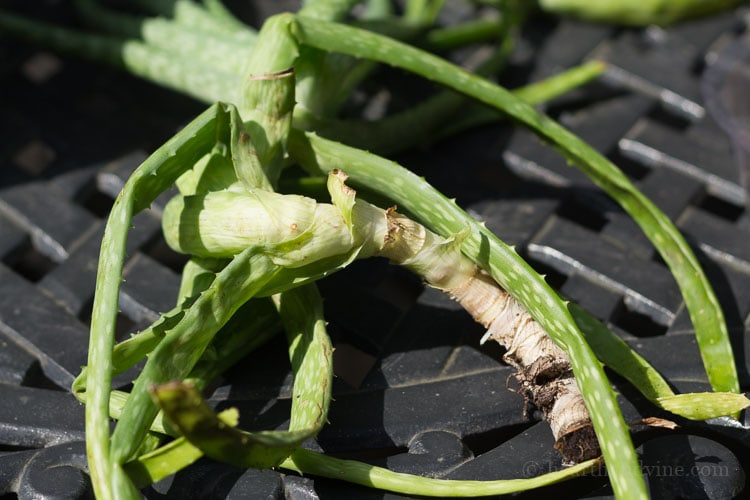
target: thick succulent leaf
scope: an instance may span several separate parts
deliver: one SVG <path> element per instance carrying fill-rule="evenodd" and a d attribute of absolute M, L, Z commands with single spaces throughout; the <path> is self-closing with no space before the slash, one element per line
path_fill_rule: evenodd
<path fill-rule="evenodd" d="M 184 437 L 209 457 L 244 468 L 250 467 L 259 468 L 275 467 L 291 453 L 301 442 L 314 434 L 311 430 L 246 432 L 226 424 L 208 405 L 193 385 L 181 382 L 170 382 L 154 386 L 151 390 L 152 396 L 167 417 Z"/>

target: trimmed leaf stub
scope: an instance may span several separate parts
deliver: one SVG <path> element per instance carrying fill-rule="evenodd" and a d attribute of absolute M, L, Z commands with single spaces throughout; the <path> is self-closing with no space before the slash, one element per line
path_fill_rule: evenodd
<path fill-rule="evenodd" d="M 155 402 L 163 411 L 165 415 L 188 441 L 198 448 L 209 457 L 243 468 L 268 468 L 277 466 L 303 441 L 313 434 L 308 431 L 293 432 L 277 431 L 245 432 L 232 427 L 222 420 L 207 404 L 194 386 L 186 382 L 174 381 L 152 387 L 150 392 Z"/>
<path fill-rule="evenodd" d="M 337 207 L 341 212 L 343 216 L 349 231 L 352 232 L 352 212 L 355 202 L 356 191 L 352 188 L 346 185 L 346 181 L 348 177 L 344 172 L 338 169 L 335 169 L 330 172 L 328 177 L 327 186 L 333 205 Z"/>

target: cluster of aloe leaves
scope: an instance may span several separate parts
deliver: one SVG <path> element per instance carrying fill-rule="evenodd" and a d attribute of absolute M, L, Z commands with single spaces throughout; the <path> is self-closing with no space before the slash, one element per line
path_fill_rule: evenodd
<path fill-rule="evenodd" d="M 736 414 L 750 403 L 741 394 L 723 315 L 709 283 L 688 245 L 669 219 L 631 184 L 619 168 L 533 106 L 601 74 L 604 65 L 592 63 L 511 93 L 482 76 L 497 73 L 508 54 L 514 30 L 523 24 L 528 4 L 511 1 L 486 1 L 496 14 L 456 26 L 436 26 L 444 0 L 410 0 L 398 14 L 387 1 L 309 0 L 299 12 L 271 16 L 257 32 L 241 23 L 217 0 L 167 0 L 138 2 L 150 18 L 114 11 L 91 0 L 77 1 L 80 14 L 105 29 L 105 34 L 75 31 L 0 12 L 0 31 L 120 66 L 133 73 L 213 104 L 149 157 L 131 176 L 114 204 L 103 239 L 92 319 L 88 365 L 74 383 L 74 394 L 86 404 L 87 453 L 94 488 L 98 498 L 138 497 L 137 489 L 177 471 L 204 455 L 244 467 L 279 467 L 412 494 L 440 496 L 472 496 L 507 493 L 540 486 L 586 472 L 593 461 L 534 478 L 483 482 L 437 480 L 399 474 L 358 462 L 336 459 L 300 448 L 302 442 L 315 436 L 324 424 L 331 397 L 332 348 L 325 330 L 321 301 L 313 282 L 349 264 L 358 255 L 353 251 L 292 262 L 283 256 L 301 244 L 297 239 L 253 244 L 228 256 L 194 256 L 186 265 L 176 307 L 148 328 L 115 346 L 114 331 L 127 234 L 133 217 L 175 182 L 183 196 L 236 190 L 263 197 L 301 186 L 327 183 L 333 203 L 346 214 L 353 202 L 348 189 L 329 173 L 343 171 L 362 196 L 372 195 L 394 205 L 446 239 L 460 234 L 461 251 L 517 299 L 567 353 L 590 412 L 615 494 L 629 499 L 647 495 L 631 439 L 602 365 L 622 375 L 658 407 L 693 420 Z M 509 118 L 537 133 L 617 201 L 638 223 L 674 274 L 692 321 L 713 393 L 677 394 L 647 362 L 587 312 L 564 300 L 511 248 L 428 183 L 401 166 L 371 152 L 388 153 L 498 117 Z M 201 398 L 200 391 L 220 373 L 271 337 L 280 322 L 286 332 L 295 384 L 289 429 L 282 431 L 246 432 L 236 428 L 237 416 L 231 410 L 216 415 Z M 340 118 L 343 103 L 380 62 L 434 81 L 447 89 L 402 112 L 373 121 Z M 470 72 L 430 52 L 493 39 L 497 49 Z M 112 378 L 149 356 L 130 393 L 112 391 Z M 110 417 L 119 421 L 110 434 Z M 482 105 L 465 106 L 467 97 Z"/>

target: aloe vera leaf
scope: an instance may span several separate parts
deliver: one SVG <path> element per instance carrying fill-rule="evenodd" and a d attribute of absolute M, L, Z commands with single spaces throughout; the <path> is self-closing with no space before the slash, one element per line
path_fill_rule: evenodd
<path fill-rule="evenodd" d="M 238 31 L 248 31 L 254 34 L 254 30 L 250 29 L 247 25 L 237 18 L 224 4 L 221 0 L 202 0 L 202 3 L 206 11 L 215 19 L 228 28 Z"/>
<path fill-rule="evenodd" d="M 415 73 L 472 97 L 505 113 L 557 147 L 563 155 L 618 202 L 633 218 L 652 242 L 672 272 L 680 288 L 692 321 L 709 381 L 716 391 L 739 392 L 739 385 L 735 363 L 722 310 L 706 276 L 688 244 L 666 215 L 641 193 L 616 166 L 572 133 L 510 92 L 480 77 L 473 75 L 442 59 L 397 41 L 336 23 L 311 22 L 300 16 L 292 26 L 301 41 L 325 50 L 345 52 L 350 55 L 381 61 Z M 347 39 L 348 43 L 343 46 L 336 40 Z"/>
<path fill-rule="evenodd" d="M 442 28 L 437 28 L 429 31 L 426 36 L 426 41 L 432 51 L 444 51 L 471 44 L 484 42 L 496 39 L 502 39 L 501 34 L 505 31 L 504 26 L 508 23 L 500 17 L 484 17 L 463 22 L 459 24 Z"/>
<path fill-rule="evenodd" d="M 147 454 L 140 456 L 132 461 L 126 463 L 123 468 L 138 489 L 145 487 L 180 471 L 193 463 L 204 455 L 202 451 L 193 445 L 183 437 L 179 437 Z M 234 427 L 238 426 L 238 411 L 234 408 L 230 408 L 220 412 L 217 416 L 220 421 L 229 426 Z"/>
<path fill-rule="evenodd" d="M 256 301 L 251 301 L 240 308 L 220 331 L 210 346 L 214 352 L 214 358 L 221 361 L 216 363 L 201 359 L 188 377 L 198 385 L 198 380 L 210 382 L 216 378 L 226 367 L 231 366 L 271 338 L 279 329 L 278 316 L 269 305 Z M 163 315 L 161 319 L 128 339 L 114 346 L 112 357 L 112 371 L 115 376 L 134 366 L 148 355 L 164 337 L 167 331 L 173 328 L 184 315 L 184 308 L 188 306 L 184 303 L 182 307 L 173 309 L 170 314 Z M 88 368 L 84 367 L 74 382 L 74 393 L 79 400 L 85 401 L 86 397 L 85 393 L 88 380 Z"/>
<path fill-rule="evenodd" d="M 629 381 L 645 396 L 658 407 L 683 417 L 695 420 L 705 420 L 719 417 L 736 415 L 750 403 L 744 395 L 730 392 L 712 392 L 675 395 L 667 382 L 645 359 L 632 349 L 618 336 L 614 334 L 602 323 L 575 303 L 569 303 L 568 307 L 576 322 L 599 359 L 606 365 Z"/>
<path fill-rule="evenodd" d="M 237 102 L 237 90 L 240 86 L 241 80 L 240 75 L 225 72 L 209 67 L 202 67 L 193 61 L 177 58 L 169 53 L 139 41 L 117 37 L 84 33 L 50 24 L 30 20 L 5 11 L 0 10 L 0 32 L 40 45 L 50 47 L 56 50 L 75 54 L 88 59 L 120 67 L 137 76 L 188 95 L 204 102 L 211 103 L 218 101 Z"/>
<path fill-rule="evenodd" d="M 392 16 L 394 11 L 392 3 L 390 0 L 367 0 L 361 17 L 366 20 L 383 19 Z"/>
<path fill-rule="evenodd" d="M 130 177 L 115 201 L 106 226 L 102 242 L 91 322 L 91 331 L 88 362 L 88 370 L 91 382 L 87 388 L 86 425 L 88 458 L 92 481 L 97 495 L 101 498 L 112 498 L 116 494 L 112 486 L 122 480 L 120 469 L 112 467 L 109 433 L 109 398 L 112 376 L 112 352 L 120 283 L 122 272 L 125 255 L 127 232 L 134 214 L 144 209 L 162 192 L 169 187 L 182 172 L 201 157 L 215 142 L 216 119 L 225 111 L 221 105 L 214 105 L 190 122 L 179 134 L 168 141 L 149 157 Z M 110 478 L 111 473 L 117 477 Z"/>
<path fill-rule="evenodd" d="M 193 385 L 182 382 L 169 382 L 151 387 L 151 393 L 154 400 L 183 436 L 209 457 L 243 468 L 251 467 L 258 468 L 275 467 L 291 453 L 300 443 L 315 434 L 311 429 L 280 431 L 269 431 L 247 432 L 230 426 L 223 422 L 206 403 Z"/>
<path fill-rule="evenodd" d="M 588 343 L 599 359 L 606 365 L 629 381 L 648 399 L 659 406 L 659 398 L 674 395 L 673 391 L 658 371 L 601 322 L 575 303 L 568 303 L 568 308 Z"/>
<path fill-rule="evenodd" d="M 170 18 L 176 22 L 188 28 L 195 29 L 222 36 L 230 35 L 241 43 L 252 43 L 255 33 L 249 27 L 227 22 L 225 18 L 211 14 L 211 10 L 190 0 L 137 0 L 136 2 L 144 11 Z"/>
<path fill-rule="evenodd" d="M 603 74 L 606 69 L 606 64 L 596 61 L 590 61 L 558 73 L 543 80 L 526 85 L 513 90 L 513 94 L 533 105 L 543 104 L 588 83 Z M 435 134 L 436 139 L 447 137 L 470 128 L 506 120 L 507 116 L 498 110 L 475 103 L 454 120 L 446 123 Z"/>
<path fill-rule="evenodd" d="M 135 487 L 139 489 L 149 484 L 181 469 L 193 462 L 203 454 L 183 439 L 179 438 L 131 462 L 125 464 L 122 469 L 132 481 Z M 119 419 L 120 414 L 129 396 L 129 393 L 115 390 L 110 393 L 110 414 L 112 418 Z M 160 413 L 150 426 L 150 432 L 165 435 L 173 434 L 173 430 L 168 431 L 165 427 Z M 229 409 L 220 414 L 220 418 L 231 425 L 236 425 L 236 412 Z"/>
<path fill-rule="evenodd" d="M 249 248 L 235 257 L 217 276 L 211 287 L 200 295 L 180 320 L 159 343 L 150 354 L 146 364 L 135 382 L 130 396 L 112 436 L 111 452 L 113 461 L 121 464 L 133 458 L 134 453 L 157 412 L 157 408 L 150 399 L 148 390 L 152 385 L 186 377 L 195 365 L 214 336 L 236 311 L 239 307 L 253 297 L 272 276 L 280 270 L 267 256 L 257 254 L 257 249 Z"/>
<path fill-rule="evenodd" d="M 298 442 L 303 431 L 273 431 L 248 433 L 233 428 L 214 413 L 202 400 L 198 392 L 188 384 L 171 383 L 155 387 L 153 393 L 168 416 L 175 419 L 176 425 L 189 441 L 210 457 L 242 467 L 253 466 L 269 466 L 286 453 L 289 457 L 281 458 L 278 466 L 304 474 L 318 475 L 399 493 L 443 497 L 470 497 L 505 494 L 542 487 L 587 473 L 599 464 L 599 459 L 590 460 L 562 470 L 545 474 L 532 478 L 489 481 L 470 481 L 434 479 L 394 472 L 357 461 L 338 459 L 299 448 L 294 449 L 290 443 L 292 439 Z M 179 442 L 177 452 L 182 465 L 192 459 L 194 451 L 185 442 Z"/>
<path fill-rule="evenodd" d="M 335 458 L 304 449 L 296 449 L 289 458 L 280 463 L 281 468 L 297 471 L 302 474 L 311 474 L 349 482 L 402 494 L 435 497 L 472 497 L 508 494 L 546 486 L 587 473 L 599 465 L 599 459 L 590 460 L 558 471 L 543 474 L 534 478 L 479 481 L 473 480 L 450 480 L 429 478 L 391 471 L 387 469 L 352 460 Z"/>
<path fill-rule="evenodd" d="M 148 45 L 171 54 L 177 58 L 196 62 L 203 66 L 212 67 L 218 70 L 232 74 L 240 74 L 253 45 L 246 40 L 238 41 L 229 36 L 216 33 L 208 33 L 195 28 L 188 28 L 164 17 L 146 18 L 113 10 L 105 7 L 95 0 L 76 0 L 77 10 L 87 23 L 111 36 L 120 36 L 128 39 L 141 40 Z"/>
<path fill-rule="evenodd" d="M 286 138 L 291 125 L 295 99 L 295 77 L 293 67 L 299 56 L 299 46 L 288 30 L 283 16 L 274 16 L 266 20 L 258 35 L 257 42 L 246 63 L 238 107 L 242 121 L 236 120 L 231 139 L 233 162 L 238 179 L 249 189 L 259 188 L 273 191 L 283 167 L 283 159 L 286 153 Z"/>
<path fill-rule="evenodd" d="M 293 130 L 289 142 L 290 153 L 296 160 L 312 169 L 318 168 L 327 172 L 334 168 L 345 170 L 354 185 L 363 185 L 392 199 L 438 233 L 447 236 L 459 233 L 467 227 L 473 228 L 461 247 L 464 253 L 490 273 L 494 279 L 527 308 L 532 316 L 568 354 L 595 428 L 608 468 L 616 495 L 646 498 L 646 492 L 634 449 L 613 391 L 603 372 L 599 361 L 586 343 L 564 304 L 538 274 L 512 249 L 460 209 L 457 205 L 412 173 L 394 163 L 369 153 L 326 140 L 311 133 L 306 134 Z"/>
<path fill-rule="evenodd" d="M 538 4 L 545 11 L 560 15 L 571 15 L 585 20 L 637 26 L 646 26 L 654 24 L 665 26 L 684 20 L 716 13 L 740 5 L 744 0 L 643 0 L 636 2 L 625 0 L 602 0 L 595 2 L 583 0 L 539 0 Z"/>
<path fill-rule="evenodd" d="M 140 489 L 167 477 L 189 466 L 204 456 L 203 452 L 188 442 L 184 437 L 180 437 L 162 446 L 123 465 L 123 469 L 135 486 Z"/>
<path fill-rule="evenodd" d="M 347 119 L 332 118 L 333 114 L 306 106 L 296 109 L 294 125 L 300 128 L 314 130 L 321 135 L 343 142 L 351 146 L 384 154 L 392 153 L 406 149 L 432 138 L 433 134 L 450 118 L 456 118 L 456 111 L 467 104 L 467 98 L 452 91 L 442 91 L 405 110 L 377 120 Z M 512 47 L 512 37 L 505 37 L 499 48 L 477 66 L 476 71 L 482 74 L 491 74 L 500 70 L 505 63 Z M 407 135 L 403 130 L 410 130 Z"/>
<path fill-rule="evenodd" d="M 215 116 L 220 110 L 220 106 L 213 106 L 185 128 L 183 135 L 168 142 L 138 169 L 126 184 L 116 201 L 108 222 L 102 244 L 102 256 L 100 260 L 94 306 L 92 314 L 92 330 L 89 353 L 89 370 L 95 381 L 88 389 L 87 399 L 91 402 L 86 408 L 87 448 L 91 470 L 92 481 L 99 495 L 107 498 L 111 497 L 119 483 L 123 494 L 133 494 L 118 468 L 110 469 L 107 457 L 109 450 L 109 433 L 107 412 L 112 373 L 111 366 L 111 347 L 114 335 L 114 326 L 120 280 L 103 279 L 112 276 L 121 276 L 124 254 L 124 246 L 128 227 L 134 213 L 144 208 L 180 173 L 179 169 L 184 167 L 173 160 L 171 155 L 179 152 L 184 153 L 186 162 L 190 161 L 191 151 L 185 146 L 186 142 L 198 143 L 213 140 L 211 130 Z M 151 175 L 158 173 L 163 174 L 158 180 Z M 140 193 L 146 196 L 136 196 Z"/>
<path fill-rule="evenodd" d="M 316 435 L 325 424 L 330 403 L 333 378 L 333 347 L 326 331 L 326 324 L 323 314 L 322 300 L 314 283 L 290 290 L 273 297 L 284 325 L 289 345 L 289 354 L 294 377 L 289 431 L 309 431 L 311 435 Z"/>
<path fill-rule="evenodd" d="M 669 411 L 693 420 L 707 420 L 713 418 L 738 414 L 750 405 L 750 400 L 743 394 L 710 392 L 708 393 L 689 393 L 660 397 L 659 402 L 662 407 Z"/>
<path fill-rule="evenodd" d="M 375 121 L 326 119 L 320 120 L 313 117 L 298 118 L 296 126 L 314 131 L 323 136 L 382 155 L 392 154 L 428 140 L 432 141 L 447 137 L 474 127 L 504 120 L 507 116 L 496 110 L 472 101 L 467 102 L 465 97 L 450 91 L 444 91 L 404 111 Z M 570 69 L 538 82 L 516 89 L 512 92 L 534 106 L 560 96 L 600 76 L 606 70 L 603 63 L 592 61 Z M 462 112 L 456 115 L 455 111 L 462 106 Z M 409 130 L 410 134 L 404 134 L 404 130 Z M 485 74 L 483 69 L 478 72 Z"/>
<path fill-rule="evenodd" d="M 126 41 L 121 46 L 120 56 L 123 65 L 127 71 L 140 77 L 185 94 L 205 103 L 222 102 L 237 102 L 237 90 L 240 86 L 240 76 L 234 73 L 230 73 L 211 67 L 202 67 L 191 60 L 176 58 L 171 54 L 137 42 Z"/>
<path fill-rule="evenodd" d="M 203 456 L 203 452 L 194 446 L 182 436 L 177 438 L 162 446 L 123 465 L 123 469 L 137 488 L 142 488 L 152 483 L 160 480 L 185 468 Z M 118 419 L 123 408 L 130 394 L 119 391 L 111 391 L 110 412 L 113 418 Z M 229 408 L 216 415 L 220 420 L 227 425 L 234 427 L 238 424 L 239 414 L 235 408 Z M 174 429 L 167 430 L 162 419 L 162 413 L 159 414 L 150 427 L 150 431 L 164 435 L 175 435 Z"/>
<path fill-rule="evenodd" d="M 353 7 L 363 0 L 304 0 L 303 5 L 299 13 L 307 16 L 310 18 L 332 21 L 337 21 L 343 19 Z"/>
<path fill-rule="evenodd" d="M 272 190 L 277 183 L 283 167 L 283 159 L 286 154 L 286 139 L 291 126 L 295 92 L 293 71 L 289 69 L 278 72 L 263 74 L 254 73 L 246 79 L 241 108 L 242 122 L 237 119 L 237 129 L 232 130 L 232 155 L 237 176 L 247 189 L 258 188 Z M 258 49 L 263 51 L 265 47 L 259 40 Z M 297 58 L 296 53 L 289 58 Z M 266 32 L 262 29 L 261 36 Z"/>
<path fill-rule="evenodd" d="M 445 3 L 445 0 L 407 0 L 404 15 L 405 20 L 416 25 L 432 25 L 436 20 Z"/>

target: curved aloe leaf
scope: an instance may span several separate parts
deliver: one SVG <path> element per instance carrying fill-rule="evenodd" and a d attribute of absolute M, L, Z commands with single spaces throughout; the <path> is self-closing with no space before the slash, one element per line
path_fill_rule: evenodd
<path fill-rule="evenodd" d="M 309 430 L 246 432 L 226 424 L 206 403 L 193 385 L 182 382 L 171 382 L 154 386 L 151 390 L 152 395 L 167 417 L 187 439 L 209 457 L 243 468 L 267 468 L 276 466 L 289 455 L 304 440 L 312 436 Z"/>
<path fill-rule="evenodd" d="M 583 0 L 539 0 L 539 6 L 550 13 L 576 16 L 585 20 L 640 26 L 645 26 L 653 24 L 662 25 L 669 25 L 683 20 L 711 14 L 740 5 L 745 0 L 643 0 L 636 2 L 629 0 L 601 0 L 594 2 Z"/>
<path fill-rule="evenodd" d="M 292 398 L 292 404 L 289 427 L 289 431 L 309 431 L 311 435 L 316 436 L 326 421 L 328 409 L 330 403 L 333 378 L 333 347 L 326 331 L 326 324 L 323 314 L 322 300 L 314 284 L 308 285 L 283 292 L 274 298 L 286 330 L 289 343 L 289 354 L 293 372 L 295 377 Z"/>
<path fill-rule="evenodd" d="M 532 478 L 485 481 L 436 479 L 395 472 L 357 461 L 338 459 L 300 448 L 291 451 L 292 443 L 307 433 L 301 430 L 255 432 L 251 433 L 236 429 L 230 415 L 214 414 L 192 385 L 174 382 L 155 387 L 152 392 L 155 399 L 185 437 L 125 465 L 135 482 L 146 483 L 178 470 L 175 466 L 186 466 L 203 453 L 216 459 L 242 467 L 267 465 L 279 461 L 279 467 L 305 474 L 313 474 L 405 494 L 438 497 L 471 497 L 507 494 L 542 487 L 587 473 L 601 463 L 596 459 Z M 170 462 L 163 462 L 160 458 L 168 458 Z"/>
<path fill-rule="evenodd" d="M 165 414 L 188 440 L 211 457 L 242 467 L 268 468 L 276 466 L 305 440 L 316 435 L 325 423 L 331 397 L 332 377 L 332 346 L 325 330 L 322 308 L 322 301 L 313 284 L 284 292 L 275 298 L 276 304 L 286 328 L 290 346 L 290 358 L 295 379 L 292 400 L 292 409 L 288 431 L 268 431 L 249 433 L 225 426 L 205 403 L 193 385 L 173 382 L 156 386 L 151 392 Z"/>
<path fill-rule="evenodd" d="M 364 186 L 393 200 L 438 233 L 448 236 L 459 233 L 468 226 L 472 229 L 463 242 L 462 250 L 483 268 L 487 269 L 496 281 L 525 306 L 532 316 L 568 354 L 593 422 L 606 461 L 615 492 L 619 495 L 646 498 L 646 492 L 634 449 L 613 392 L 599 362 L 582 336 L 565 305 L 544 281 L 516 252 L 471 218 L 453 202 L 411 172 L 394 163 L 369 153 L 321 138 L 313 134 L 293 131 L 289 139 L 290 154 L 293 158 L 309 168 L 327 172 L 335 168 L 343 169 L 350 177 L 352 184 Z"/>
<path fill-rule="evenodd" d="M 543 474 L 534 478 L 478 481 L 474 480 L 450 480 L 429 478 L 397 472 L 356 461 L 335 458 L 304 449 L 298 449 L 286 460 L 281 463 L 280 467 L 306 474 L 313 474 L 404 494 L 432 497 L 473 497 L 493 495 L 504 495 L 546 486 L 584 474 L 599 466 L 599 459 L 594 459 L 557 471 Z"/>
<path fill-rule="evenodd" d="M 119 292 L 124 260 L 127 231 L 135 214 L 147 207 L 162 192 L 168 188 L 185 169 L 198 160 L 215 144 L 217 118 L 227 116 L 222 105 L 214 105 L 188 124 L 179 135 L 168 141 L 147 159 L 132 175 L 115 201 L 103 236 L 91 322 L 91 332 L 88 362 L 88 373 L 90 382 L 87 388 L 86 423 L 87 441 L 87 451 L 93 486 L 99 498 L 114 498 L 116 484 L 124 484 L 123 495 L 127 493 L 136 494 L 124 479 L 124 473 L 120 467 L 114 467 L 110 454 L 109 425 L 109 404 L 112 376 L 112 353 Z"/>
<path fill-rule="evenodd" d="M 688 393 L 662 397 L 659 399 L 660 405 L 667 410 L 693 420 L 705 420 L 721 416 L 736 414 L 750 406 L 750 401 L 744 394 L 730 393 Z"/>
<path fill-rule="evenodd" d="M 472 97 L 505 113 L 557 147 L 563 155 L 610 195 L 631 215 L 652 242 L 673 273 L 682 293 L 695 329 L 705 368 L 712 387 L 718 391 L 739 392 L 739 384 L 728 333 L 721 308 L 706 276 L 688 244 L 666 215 L 632 185 L 625 175 L 612 163 L 572 133 L 522 100 L 501 87 L 494 84 L 438 57 L 392 39 L 336 23 L 311 22 L 300 15 L 292 25 L 300 41 L 324 50 L 344 52 L 349 55 L 372 59 L 410 71 Z M 346 44 L 339 43 L 343 39 L 347 40 Z"/>
<path fill-rule="evenodd" d="M 173 53 L 135 39 L 128 39 L 123 37 L 85 33 L 51 24 L 31 20 L 0 9 L 0 32 L 57 50 L 72 53 L 95 61 L 113 65 L 125 69 L 132 74 L 186 94 L 207 103 L 219 101 L 236 102 L 241 84 L 241 75 L 224 71 L 212 65 L 201 65 L 189 58 L 179 57 Z"/>

